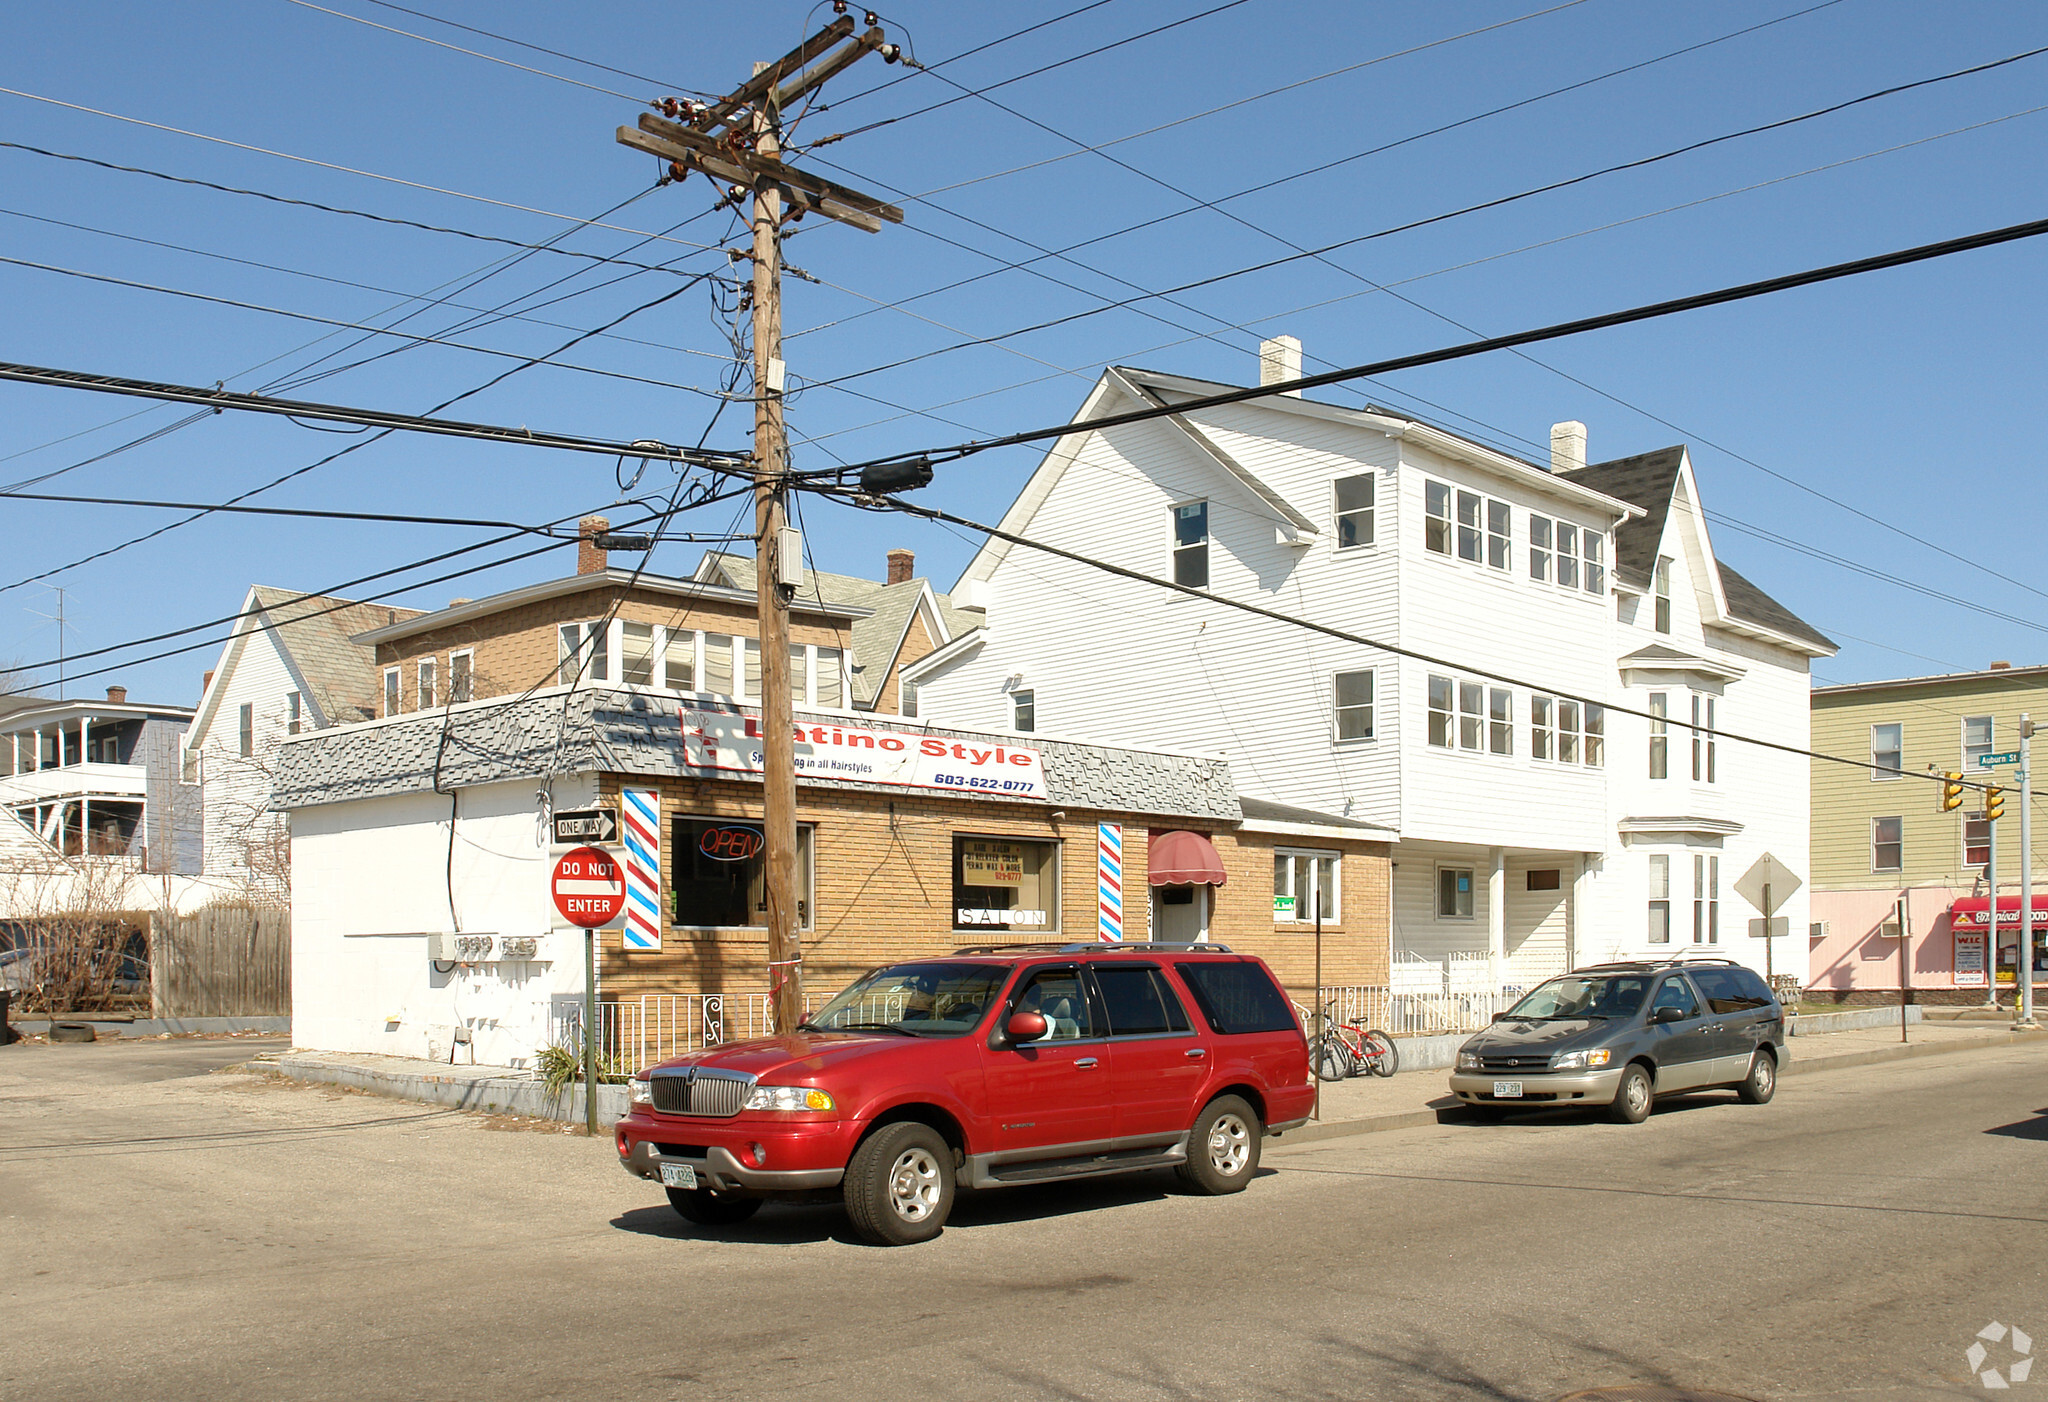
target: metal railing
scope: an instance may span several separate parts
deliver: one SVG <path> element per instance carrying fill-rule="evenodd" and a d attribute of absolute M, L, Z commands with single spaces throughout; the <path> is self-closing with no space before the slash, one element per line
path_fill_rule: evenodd
<path fill-rule="evenodd" d="M 1511 1008 L 1527 990 L 1513 985 L 1461 992 L 1395 992 L 1386 986 L 1351 986 L 1322 987 L 1320 1000 L 1333 1018 L 1383 1031 L 1402 1038 L 1476 1031 L 1489 1024 L 1495 1014 Z M 1296 1005 L 1308 1033 L 1314 1035 L 1313 1012 Z"/>
<path fill-rule="evenodd" d="M 766 994 L 692 994 L 653 994 L 597 1003 L 597 1049 L 606 1074 L 613 1068 L 631 1070 L 709 1046 L 774 1034 L 773 1002 Z M 568 1046 L 581 1046 L 583 1034 L 583 1005 L 564 1003 L 556 1006 L 551 1031 L 553 1040 Z M 806 997 L 805 1012 L 810 1012 L 812 1000 Z"/>

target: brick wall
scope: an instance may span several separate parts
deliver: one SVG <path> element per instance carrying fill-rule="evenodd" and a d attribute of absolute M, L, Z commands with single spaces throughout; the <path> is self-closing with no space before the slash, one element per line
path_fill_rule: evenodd
<path fill-rule="evenodd" d="M 1094 940 L 1097 902 L 1096 823 L 1124 821 L 1125 939 L 1147 938 L 1146 819 L 1073 810 L 1057 820 L 1043 806 L 942 798 L 908 790 L 901 796 L 799 787 L 799 822 L 815 825 L 814 928 L 802 935 L 806 989 L 820 1001 L 875 964 L 943 953 L 965 945 Z M 955 930 L 952 878 L 954 834 L 1060 841 L 1060 928 L 1012 932 L 997 926 Z M 600 985 L 606 1000 L 652 993 L 721 993 L 731 997 L 767 991 L 765 930 L 705 931 L 665 928 L 662 952 L 623 952 L 616 931 L 603 937 Z M 1271 898 L 1273 837 L 1225 829 L 1210 833 L 1230 879 L 1214 896 L 1210 938 L 1265 958 L 1300 1001 L 1309 1001 L 1315 945 L 1309 927 L 1274 925 Z M 1277 844 L 1342 850 L 1342 922 L 1324 927 L 1323 974 L 1327 984 L 1384 984 L 1388 977 L 1389 846 L 1373 842 L 1332 843 L 1285 839 Z M 673 912 L 667 869 L 674 860 L 673 820 L 680 816 L 760 820 L 760 788 L 747 782 L 674 780 L 654 784 L 661 791 L 665 919 Z M 603 779 L 604 803 L 616 804 L 620 779 Z"/>

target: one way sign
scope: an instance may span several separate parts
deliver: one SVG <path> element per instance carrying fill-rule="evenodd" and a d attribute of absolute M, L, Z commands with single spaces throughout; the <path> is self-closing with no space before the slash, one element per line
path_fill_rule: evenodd
<path fill-rule="evenodd" d="M 599 807 L 585 810 L 558 811 L 553 816 L 553 842 L 558 845 L 602 844 L 612 842 L 619 831 L 616 809 Z"/>

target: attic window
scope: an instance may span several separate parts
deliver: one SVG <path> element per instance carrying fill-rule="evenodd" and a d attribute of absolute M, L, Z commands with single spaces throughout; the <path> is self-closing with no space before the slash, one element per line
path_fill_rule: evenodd
<path fill-rule="evenodd" d="M 1198 501 L 1174 506 L 1173 575 L 1174 583 L 1191 588 L 1207 588 L 1209 583 L 1209 530 L 1207 518 L 1208 506 L 1207 501 Z"/>
<path fill-rule="evenodd" d="M 1672 632 L 1671 569 L 1672 560 L 1668 557 L 1660 557 L 1656 562 L 1654 576 L 1655 610 L 1655 632 L 1668 635 Z"/>

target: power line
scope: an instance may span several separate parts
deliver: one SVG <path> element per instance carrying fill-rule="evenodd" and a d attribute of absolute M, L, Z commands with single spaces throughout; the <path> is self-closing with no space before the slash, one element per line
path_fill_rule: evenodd
<path fill-rule="evenodd" d="M 542 534 L 549 533 L 550 527 L 532 526 L 499 519 L 443 517 L 410 514 L 245 506 L 231 503 L 212 503 L 55 494 L 0 490 L 0 498 L 58 503 L 197 511 L 203 512 L 426 525 L 495 528 Z"/>
<path fill-rule="evenodd" d="M 295 5 L 344 19 L 389 33 L 446 49 L 613 97 L 638 102 L 644 99 L 559 74 L 535 68 L 506 59 L 442 41 L 316 4 L 309 0 L 289 0 Z"/>
<path fill-rule="evenodd" d="M 1076 8 L 1046 20 L 1037 22 L 941 60 L 921 66 L 927 71 L 953 63 L 1108 4 L 1112 0 L 1090 0 Z M 910 79 L 914 74 L 914 69 L 869 88 L 854 92 L 835 103 L 820 104 L 813 108 L 813 112 L 822 112 L 873 95 Z M 389 0 L 372 0 L 372 3 L 384 4 Z"/>
<path fill-rule="evenodd" d="M 852 465 L 857 468 L 915 458 L 948 461 L 993 449 L 1267 397 L 1439 363 L 1729 303 L 2031 238 L 2048 232 L 2047 218 L 1821 267 L 1453 346 L 1259 386 L 1195 397 L 1175 403 L 912 453 L 901 453 Z"/>
<path fill-rule="evenodd" d="M 371 4 L 512 45 L 625 77 L 701 97 L 709 97 L 714 95 L 678 86 L 665 81 L 521 40 L 394 3 L 390 0 L 366 0 Z M 1097 0 L 1098 4 L 1109 0 Z"/>

